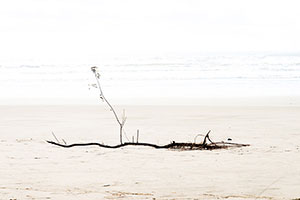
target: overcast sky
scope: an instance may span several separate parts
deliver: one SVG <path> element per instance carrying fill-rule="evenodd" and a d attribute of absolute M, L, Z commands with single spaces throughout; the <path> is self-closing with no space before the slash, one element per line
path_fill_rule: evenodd
<path fill-rule="evenodd" d="M 198 0 L 193 1 L 187 0 L 86 0 L 0 0 L 0 52 L 2 59 L 53 58 L 71 58 L 105 55 L 133 55 L 140 54 L 145 55 L 215 53 L 267 52 L 280 53 L 300 53 L 300 48 L 300 1 L 283 0 L 279 1 L 273 0 L 208 0 L 204 1 Z"/>

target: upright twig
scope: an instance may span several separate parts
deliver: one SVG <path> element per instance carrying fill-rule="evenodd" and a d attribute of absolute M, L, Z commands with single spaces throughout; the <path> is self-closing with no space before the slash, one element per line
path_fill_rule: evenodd
<path fill-rule="evenodd" d="M 136 143 L 138 143 L 139 139 L 139 129 L 137 129 L 137 139 Z"/>
<path fill-rule="evenodd" d="M 211 140 L 209 138 L 209 134 L 211 131 L 210 129 L 207 134 L 205 136 L 202 144 L 204 145 L 208 144 L 206 142 L 207 139 Z"/>
<path fill-rule="evenodd" d="M 122 123 L 120 120 L 116 112 L 112 106 L 109 102 L 105 97 L 100 84 L 100 75 L 98 71 L 98 68 L 94 66 L 95 67 L 91 67 L 91 71 L 94 73 L 97 83 L 100 93 L 100 99 L 101 99 L 105 102 L 106 102 L 110 109 L 113 113 L 116 120 L 120 127 L 120 143 L 123 144 L 122 139 L 123 128 L 126 121 L 125 112 L 123 109 Z"/>

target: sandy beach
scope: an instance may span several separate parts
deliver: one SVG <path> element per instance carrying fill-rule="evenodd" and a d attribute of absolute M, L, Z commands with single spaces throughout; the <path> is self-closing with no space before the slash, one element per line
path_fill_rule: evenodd
<path fill-rule="evenodd" d="M 0 1 L 0 200 L 226 200 L 300 200 L 300 11 L 300 1 L 292 0 L 229 1 L 166 0 L 143 1 L 139 0 L 85 1 L 64 0 L 60 1 L 30 0 Z M 125 109 L 127 120 L 123 131 L 122 118 Z M 98 146 L 82 145 L 82 143 L 97 143 Z M 116 146 L 121 148 L 99 148 L 103 147 Z M 140 144 L 136 145 L 137 132 Z M 124 130 L 123 139 L 118 138 Z M 64 148 L 67 144 L 73 148 Z"/>
<path fill-rule="evenodd" d="M 106 144 L 115 144 L 119 143 L 118 132 L 118 127 L 111 112 L 103 105 L 57 106 L 36 105 L 0 106 L 0 129 L 1 133 L 0 144 L 0 199 L 103 199 L 294 199 L 300 197 L 300 133 L 300 107 L 292 105 L 268 106 L 231 106 L 222 104 L 215 106 L 182 106 L 142 105 L 138 106 L 130 105 L 117 107 L 119 114 L 125 107 L 128 119 L 125 130 L 129 139 L 136 133 L 136 129 L 140 129 L 140 136 L 139 141 L 165 144 L 171 141 L 193 142 L 195 135 L 211 130 L 211 138 L 216 141 L 226 141 L 229 137 L 234 142 L 251 144 L 249 147 L 208 151 L 193 151 L 161 150 L 144 147 L 128 147 L 120 149 L 106 149 L 95 147 L 79 147 L 66 149 L 48 144 L 44 141 L 53 139 L 52 130 L 60 140 L 64 139 L 67 143 L 84 142 L 102 142 Z"/>

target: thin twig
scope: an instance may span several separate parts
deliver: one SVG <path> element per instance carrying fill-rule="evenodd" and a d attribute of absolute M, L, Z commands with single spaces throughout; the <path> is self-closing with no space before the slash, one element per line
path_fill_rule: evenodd
<path fill-rule="evenodd" d="M 112 106 L 109 102 L 105 97 L 102 89 L 100 83 L 99 78 L 100 80 L 100 75 L 97 70 L 97 67 L 92 67 L 91 69 L 95 76 L 100 93 L 100 98 L 105 101 L 110 108 L 110 109 L 113 113 L 115 117 L 115 118 L 118 123 L 120 127 L 120 141 L 121 145 L 123 143 L 122 139 L 123 127 L 125 123 L 126 119 L 127 118 L 123 118 L 122 124 L 117 114 Z"/>
<path fill-rule="evenodd" d="M 65 140 L 63 138 L 62 140 L 66 146 L 66 144 L 67 144 Z"/>
<path fill-rule="evenodd" d="M 198 136 L 205 136 L 202 134 L 197 134 L 194 138 L 194 143 L 196 143 L 196 140 Z"/>
<path fill-rule="evenodd" d="M 52 130 L 52 134 L 55 139 L 57 142 L 58 143 L 60 143 L 53 131 Z"/>
<path fill-rule="evenodd" d="M 205 137 L 204 138 L 204 139 L 202 144 L 205 145 L 206 145 L 206 139 L 209 138 L 209 132 L 210 134 L 211 130 L 209 130 Z"/>
<path fill-rule="evenodd" d="M 259 193 L 256 198 L 257 199 L 266 191 L 273 185 L 279 181 L 279 180 L 283 178 L 284 177 L 280 177 L 276 179 L 270 184 Z"/>
<path fill-rule="evenodd" d="M 125 129 L 123 127 L 123 133 L 128 142 L 130 142 L 130 141 L 127 136 Z"/>

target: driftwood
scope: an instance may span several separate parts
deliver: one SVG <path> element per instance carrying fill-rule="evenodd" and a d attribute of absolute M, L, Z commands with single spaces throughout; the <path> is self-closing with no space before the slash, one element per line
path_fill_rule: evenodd
<path fill-rule="evenodd" d="M 122 118 L 119 117 L 113 107 L 104 95 L 103 91 L 100 84 L 100 74 L 97 67 L 91 67 L 91 70 L 94 74 L 97 84 L 93 84 L 93 87 L 98 87 L 100 94 L 100 99 L 105 102 L 113 113 L 116 120 L 119 125 L 120 144 L 116 145 L 108 145 L 97 143 L 81 143 L 67 144 L 62 138 L 63 144 L 61 143 L 52 131 L 52 134 L 56 142 L 52 141 L 46 141 L 49 143 L 61 147 L 65 148 L 69 148 L 79 146 L 99 146 L 99 147 L 115 149 L 127 146 L 143 146 L 152 147 L 158 149 L 169 149 L 192 150 L 205 150 L 222 149 L 232 147 L 239 147 L 250 146 L 247 144 L 242 144 L 227 142 L 213 142 L 209 137 L 210 130 L 206 135 L 198 134 L 194 139 L 194 143 L 183 143 L 174 141 L 169 144 L 165 145 L 158 145 L 150 143 L 139 143 L 139 130 L 137 130 L 136 141 L 134 143 L 134 136 L 132 136 L 132 142 L 127 142 L 123 143 L 123 132 L 128 140 L 124 130 L 124 126 L 126 121 L 125 110 L 123 112 Z M 199 135 L 204 136 L 203 143 L 196 143 L 196 140 Z M 230 140 L 232 139 L 227 139 Z"/>
<path fill-rule="evenodd" d="M 59 143 L 61 142 L 47 141 L 47 142 L 54 145 L 65 148 L 69 148 L 79 146 L 98 146 L 103 148 L 107 148 L 114 149 L 129 146 L 143 146 L 152 147 L 158 149 L 169 149 L 190 150 L 208 150 L 221 149 L 233 147 L 242 147 L 249 146 L 249 144 L 243 144 L 227 142 L 212 142 L 212 141 L 209 137 L 210 130 L 205 136 L 203 142 L 201 143 L 182 143 L 176 142 L 174 141 L 169 144 L 165 145 L 158 145 L 150 143 L 129 142 L 121 143 L 123 144 L 113 145 L 108 145 L 97 143 L 84 143 L 64 144 Z M 209 141 L 209 143 L 206 142 Z"/>

